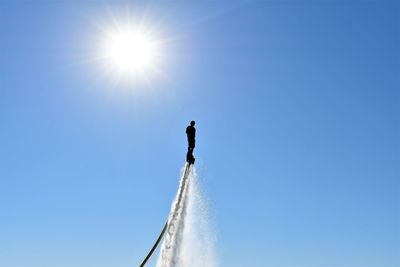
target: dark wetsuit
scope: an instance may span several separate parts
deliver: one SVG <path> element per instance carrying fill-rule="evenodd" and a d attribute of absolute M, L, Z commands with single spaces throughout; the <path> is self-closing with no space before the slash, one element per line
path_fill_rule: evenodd
<path fill-rule="evenodd" d="M 193 150 L 195 147 L 195 138 L 196 130 L 194 126 L 189 125 L 186 129 L 187 138 L 188 140 L 188 146 L 189 150 Z"/>
<path fill-rule="evenodd" d="M 193 152 L 195 145 L 195 136 L 196 130 L 194 126 L 190 125 L 186 128 L 186 132 L 188 141 L 188 151 L 186 157 L 186 161 L 190 164 L 194 164 L 195 159 L 193 156 Z"/>

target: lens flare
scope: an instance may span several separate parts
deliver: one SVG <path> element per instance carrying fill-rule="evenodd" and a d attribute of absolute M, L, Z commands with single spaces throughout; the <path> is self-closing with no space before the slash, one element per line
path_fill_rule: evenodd
<path fill-rule="evenodd" d="M 119 72 L 127 74 L 132 74 L 145 71 L 155 64 L 156 47 L 154 41 L 144 33 L 133 29 L 128 29 L 126 30 L 120 30 L 111 34 L 107 44 L 106 57 L 113 69 Z"/>
<path fill-rule="evenodd" d="M 95 48 L 92 52 L 92 61 L 100 71 L 96 73 L 100 79 L 104 78 L 110 82 L 113 88 L 149 88 L 161 77 L 165 77 L 165 65 L 166 61 L 165 52 L 166 39 L 162 37 L 162 30 L 157 22 L 145 17 L 136 16 L 128 12 L 124 15 L 112 15 L 110 19 L 104 21 L 104 23 L 98 23 L 98 37 L 95 42 Z"/>

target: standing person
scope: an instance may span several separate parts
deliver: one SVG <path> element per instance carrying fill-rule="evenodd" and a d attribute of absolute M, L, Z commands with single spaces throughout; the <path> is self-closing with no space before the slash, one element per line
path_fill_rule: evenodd
<path fill-rule="evenodd" d="M 193 151 L 195 147 L 195 138 L 196 130 L 194 126 L 195 125 L 195 121 L 191 121 L 189 126 L 186 128 L 186 132 L 188 141 L 188 149 L 187 156 L 186 158 L 188 163 L 193 164 L 195 159 L 194 159 L 193 155 Z"/>

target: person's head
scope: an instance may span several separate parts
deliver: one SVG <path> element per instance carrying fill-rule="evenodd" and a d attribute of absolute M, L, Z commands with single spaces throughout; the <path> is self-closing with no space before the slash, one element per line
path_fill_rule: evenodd
<path fill-rule="evenodd" d="M 195 125 L 195 121 L 192 120 L 190 123 L 191 126 L 194 126 Z"/>

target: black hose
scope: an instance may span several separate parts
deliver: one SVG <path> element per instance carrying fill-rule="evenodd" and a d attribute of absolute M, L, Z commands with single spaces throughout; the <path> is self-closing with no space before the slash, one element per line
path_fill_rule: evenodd
<path fill-rule="evenodd" d="M 156 242 L 144 260 L 140 266 L 141 267 L 145 266 L 146 263 L 151 256 L 161 240 L 168 226 L 168 222 L 167 221 L 163 229 Z"/>

